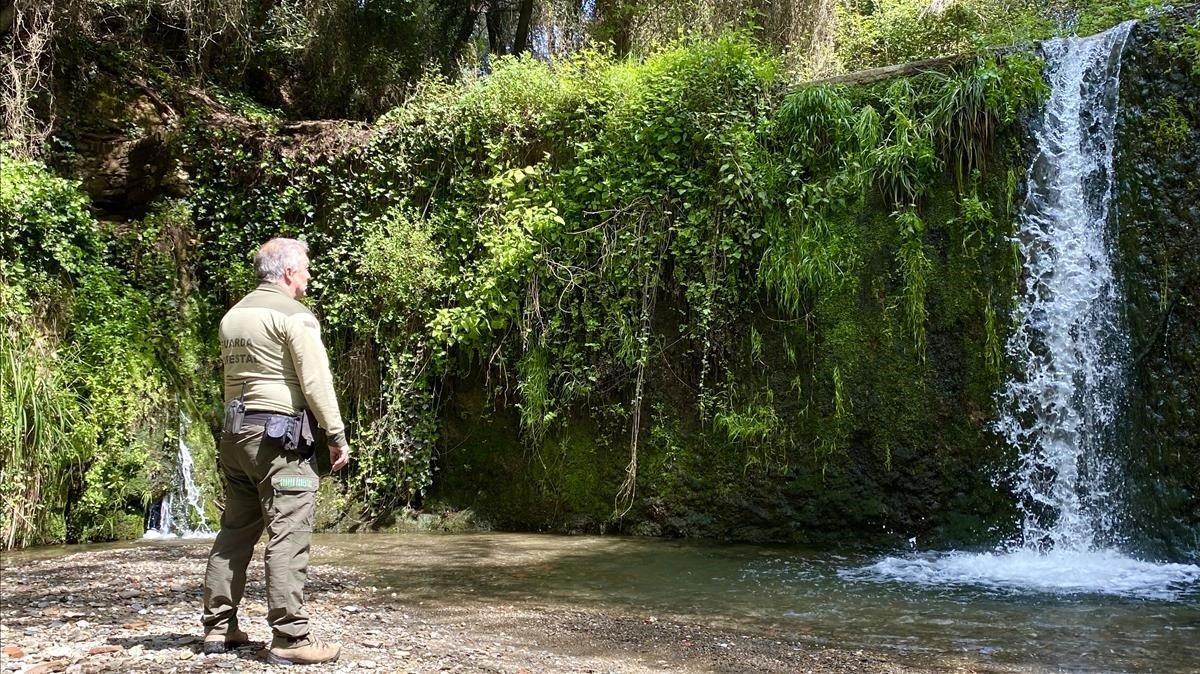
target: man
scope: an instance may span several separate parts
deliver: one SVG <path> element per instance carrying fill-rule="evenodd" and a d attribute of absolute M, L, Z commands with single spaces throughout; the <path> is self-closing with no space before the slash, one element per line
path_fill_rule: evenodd
<path fill-rule="evenodd" d="M 219 461 L 226 482 L 226 502 L 219 531 L 210 554 L 205 579 L 203 616 L 205 653 L 219 653 L 247 641 L 247 634 L 238 627 L 237 609 L 244 592 L 247 565 L 265 526 L 269 535 L 265 555 L 268 622 L 274 632 L 267 659 L 274 664 L 310 664 L 337 660 L 341 647 L 312 639 L 303 598 L 319 477 L 313 468 L 311 417 L 328 435 L 331 466 L 335 472 L 348 463 L 349 451 L 317 318 L 297 299 L 304 296 L 309 278 L 307 245 L 295 239 L 274 238 L 263 245 L 254 259 L 260 285 L 225 314 L 219 329 L 223 365 L 227 423 L 220 442 Z"/>

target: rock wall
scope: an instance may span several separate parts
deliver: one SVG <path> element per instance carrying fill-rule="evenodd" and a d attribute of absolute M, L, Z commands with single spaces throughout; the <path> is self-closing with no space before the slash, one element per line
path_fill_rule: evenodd
<path fill-rule="evenodd" d="M 931 285 L 929 359 L 919 364 L 890 349 L 887 336 L 888 306 L 880 303 L 890 259 L 876 259 L 860 280 L 860 294 L 844 309 L 857 313 L 862 359 L 854 371 L 850 452 L 831 455 L 822 451 L 821 431 L 804 427 L 802 410 L 814 403 L 810 393 L 790 385 L 811 375 L 825 356 L 819 340 L 798 360 L 791 351 L 804 332 L 773 318 L 759 298 L 748 298 L 746 320 L 761 336 L 762 344 L 734 355 L 738 384 L 753 391 L 794 434 L 790 449 L 766 440 L 732 438 L 718 423 L 700 418 L 682 353 L 665 352 L 649 376 L 643 423 L 639 429 L 637 499 L 623 518 L 614 500 L 630 460 L 630 427 L 624 416 L 605 414 L 605 401 L 577 411 L 571 424 L 533 451 L 519 438 L 516 410 L 490 403 L 481 380 L 460 380 L 449 388 L 434 505 L 471 508 L 500 527 L 565 531 L 617 530 L 642 534 L 766 541 L 827 541 L 918 536 L 920 546 L 994 544 L 1016 529 L 1013 499 L 1002 476 L 1015 457 L 989 427 L 996 414 L 993 393 L 1001 380 L 983 361 L 988 335 L 982 297 L 1011 297 L 1013 267 L 994 249 L 990 263 L 972 271 L 954 252 L 960 241 L 949 183 L 926 216 L 938 245 L 936 279 Z M 1128 420 L 1125 522 L 1129 548 L 1154 556 L 1194 559 L 1200 552 L 1200 186 L 1200 72 L 1195 10 L 1170 13 L 1136 28 L 1127 47 L 1122 80 L 1118 151 L 1117 229 L 1135 359 Z M 1009 139 L 993 159 L 993 182 L 983 187 L 986 198 L 1014 202 L 1001 177 L 1025 174 L 1021 139 Z M 658 325 L 670 325 L 670 309 L 659 310 Z M 1005 317 L 1001 309 L 991 320 L 1003 332 Z M 883 213 L 864 213 L 864 220 L 882 219 Z"/>
<path fill-rule="evenodd" d="M 1134 356 L 1128 442 L 1128 528 L 1132 546 L 1157 555 L 1200 558 L 1200 288 L 1200 124 L 1200 30 L 1195 8 L 1139 25 L 1131 36 L 1123 64 L 1117 161 L 1119 242 Z"/>
<path fill-rule="evenodd" d="M 879 205 L 860 214 L 854 241 L 866 258 L 851 288 L 814 308 L 814 316 L 788 320 L 764 293 L 745 297 L 744 313 L 723 340 L 729 379 L 713 390 L 680 330 L 680 299 L 664 292 L 654 303 L 653 330 L 663 349 L 646 367 L 644 392 L 637 421 L 630 419 L 631 386 L 597 393 L 537 445 L 523 438 L 517 402 L 481 372 L 444 382 L 434 487 L 423 505 L 427 511 L 470 509 L 497 527 L 568 532 L 620 532 L 754 541 L 840 541 L 918 537 L 920 546 L 991 544 L 1015 530 L 1013 500 L 1001 479 L 1013 458 L 1011 450 L 995 435 L 990 422 L 996 417 L 994 394 L 1006 375 L 999 359 L 1018 263 L 1004 237 L 1011 231 L 1024 173 L 1022 137 L 1001 138 L 993 146 L 985 174 L 971 190 L 984 203 L 1008 216 L 989 223 L 971 220 L 963 193 L 950 174 L 932 189 L 921 211 L 930 262 L 924 356 L 912 352 L 896 331 L 906 329 L 896 298 L 904 293 L 897 277 L 897 228 L 889 210 Z M 1133 547 L 1163 556 L 1197 557 L 1200 544 L 1200 68 L 1195 13 L 1175 13 L 1136 29 L 1127 45 L 1117 159 L 1119 243 L 1136 361 L 1128 416 L 1128 529 Z M 116 86 L 116 73 L 91 74 L 66 111 L 60 168 L 83 179 L 83 187 L 104 212 L 137 217 L 157 198 L 187 194 L 187 160 L 176 141 L 181 96 L 166 106 L 146 84 Z M 733 403 L 718 415 L 701 409 L 697 391 L 719 390 Z M 617 499 L 635 458 L 636 480 L 630 502 Z"/>
<path fill-rule="evenodd" d="M 858 216 L 854 237 L 861 270 L 845 290 L 818 301 L 807 320 L 789 320 L 764 292 L 748 291 L 726 338 L 728 371 L 718 388 L 723 411 L 702 410 L 705 375 L 678 327 L 685 318 L 666 292 L 658 296 L 652 330 L 664 347 L 647 367 L 639 424 L 628 413 L 635 394 L 632 375 L 625 387 L 596 396 L 536 446 L 521 435 L 517 404 L 493 393 L 483 375 L 453 380 L 444 393 L 440 449 L 430 506 L 470 509 L 501 528 L 574 532 L 617 531 L 636 534 L 760 541 L 831 542 L 919 537 L 923 545 L 988 543 L 1014 530 L 1013 499 L 992 484 L 1014 457 L 990 427 L 1003 374 L 998 353 L 1018 270 L 1008 242 L 1017 175 L 1023 174 L 1025 159 L 1019 138 L 999 139 L 974 197 L 1010 216 L 985 224 L 969 222 L 954 178 L 944 175 L 922 207 L 931 263 L 927 294 L 926 348 L 923 355 L 913 352 L 897 297 L 903 293 L 896 255 L 899 234 L 891 213 L 878 202 Z M 636 422 L 636 491 L 631 503 L 617 499 L 633 455 Z"/>

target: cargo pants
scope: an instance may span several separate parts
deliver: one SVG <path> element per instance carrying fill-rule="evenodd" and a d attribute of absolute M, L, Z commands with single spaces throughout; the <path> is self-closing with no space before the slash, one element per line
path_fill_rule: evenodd
<path fill-rule="evenodd" d="M 304 591 L 319 478 L 309 459 L 297 452 L 283 450 L 279 442 L 265 437 L 263 426 L 246 424 L 239 433 L 224 433 L 219 447 L 219 463 L 226 482 L 226 501 L 220 528 L 210 554 L 205 575 L 202 620 L 206 634 L 226 634 L 238 628 L 237 610 L 244 593 L 247 569 L 255 546 L 265 528 L 268 534 L 265 555 L 267 606 L 267 620 L 273 631 L 273 645 L 284 647 L 309 635 L 309 621 L 304 609 Z"/>

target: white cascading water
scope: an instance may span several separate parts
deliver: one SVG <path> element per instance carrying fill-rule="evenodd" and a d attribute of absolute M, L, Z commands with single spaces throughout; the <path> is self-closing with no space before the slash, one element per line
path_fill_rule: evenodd
<path fill-rule="evenodd" d="M 1130 349 L 1119 285 L 1113 269 L 1108 220 L 1114 180 L 1113 159 L 1121 53 L 1133 24 L 1132 20 L 1092 37 L 1050 40 L 1043 44 L 1051 93 L 1035 132 L 1038 151 L 1027 173 L 1028 190 L 1017 240 L 1024 263 L 1024 288 L 1017 298 L 1016 328 L 1007 345 L 1008 356 L 1021 372 L 1000 394 L 1002 415 L 996 427 L 1018 451 L 1021 460 L 1013 476 L 1023 519 L 1020 540 L 991 554 L 954 552 L 886 558 L 866 568 L 844 572 L 845 577 L 913 582 L 928 585 L 977 585 L 1009 590 L 1097 593 L 1172 598 L 1200 580 L 1200 566 L 1180 564 L 1160 564 L 1133 559 L 1116 549 L 1120 494 L 1115 487 L 1120 475 L 1111 455 L 1117 447 L 1116 426 L 1124 408 Z"/>
<path fill-rule="evenodd" d="M 146 531 L 144 539 L 202 538 L 212 537 L 214 533 L 208 525 L 204 515 L 201 493 L 194 480 L 194 463 L 191 450 L 186 441 L 187 431 L 191 420 L 181 412 L 180 417 L 176 478 L 174 491 L 165 495 L 160 505 L 159 527 Z M 192 521 L 198 522 L 194 529 Z"/>
<path fill-rule="evenodd" d="M 1024 265 L 1025 288 L 1018 299 L 1017 326 L 1007 345 L 1007 354 L 1020 373 L 1003 391 L 999 429 L 1020 454 L 1020 464 L 1015 476 L 1023 516 L 1022 539 L 1023 548 L 1085 551 L 1113 538 L 1114 514 L 1121 511 L 1119 496 L 1113 489 L 1114 468 L 1107 456 L 1115 444 L 1114 425 L 1123 408 L 1130 350 L 1113 263 L 1107 225 L 1113 182 L 1113 151 L 1121 52 L 1133 22 L 1128 22 L 1095 37 L 1048 41 L 1043 47 L 1052 92 L 1035 133 L 1038 151 L 1027 173 L 1028 192 L 1022 213 L 1018 242 Z"/>

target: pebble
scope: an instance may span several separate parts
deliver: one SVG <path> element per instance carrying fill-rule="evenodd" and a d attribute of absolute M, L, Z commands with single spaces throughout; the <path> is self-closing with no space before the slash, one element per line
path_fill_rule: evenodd
<path fill-rule="evenodd" d="M 47 674 L 51 672 L 60 672 L 66 669 L 70 663 L 66 660 L 55 660 L 43 663 L 26 670 L 24 674 Z"/>
<path fill-rule="evenodd" d="M 664 658 L 656 669 L 682 671 L 815 671 L 821 674 L 898 671 L 876 655 L 867 667 L 837 649 L 821 650 L 819 664 L 811 650 L 796 654 L 791 642 L 773 647 L 765 638 L 743 643 L 744 636 L 678 623 L 671 616 L 615 616 L 597 610 L 531 605 L 520 600 L 490 601 L 482 593 L 466 603 L 422 601 L 389 587 L 372 593 L 355 571 L 318 561 L 308 587 L 315 634 L 369 657 L 356 662 L 349 652 L 340 663 L 319 669 L 332 674 L 388 672 L 487 671 L 519 674 L 644 669 L 635 661 L 624 663 L 611 659 L 617 649 Z M 5 657 L 0 666 L 0 674 L 36 667 L 38 673 L 59 672 L 90 674 L 137 672 L 161 673 L 241 670 L 261 674 L 278 673 L 253 651 L 271 638 L 266 624 L 262 564 L 256 554 L 240 615 L 255 647 L 218 655 L 200 655 L 195 645 L 202 632 L 196 620 L 199 579 L 208 549 L 137 546 L 23 563 L 26 579 L 0 600 L 0 631 Z M 131 579 L 156 579 L 153 589 L 136 588 Z M 42 597 L 63 597 L 65 586 L 74 589 L 70 600 L 45 602 Z M 697 645 L 687 646 L 684 627 Z M 736 656 L 728 641 L 737 640 Z M 130 595 L 117 602 L 117 593 Z M 32 616 L 20 607 L 32 607 Z"/>

